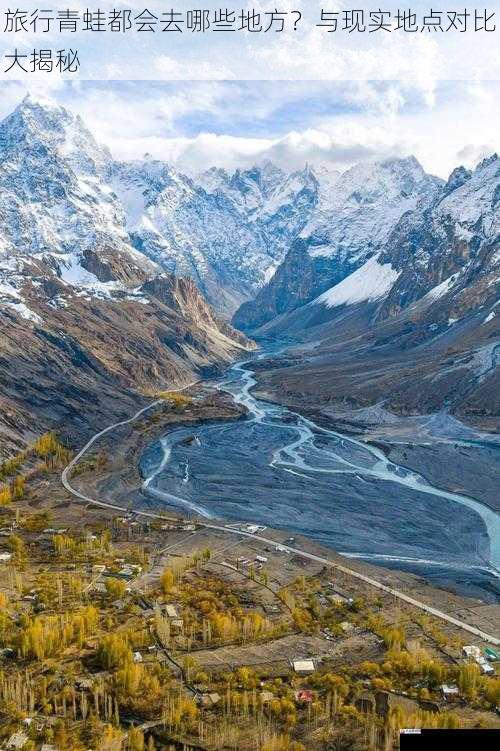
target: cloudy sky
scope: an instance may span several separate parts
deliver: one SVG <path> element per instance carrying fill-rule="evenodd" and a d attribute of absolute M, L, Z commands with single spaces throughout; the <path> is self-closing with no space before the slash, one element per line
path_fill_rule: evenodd
<path fill-rule="evenodd" d="M 287 13 L 284 33 L 203 33 L 139 33 L 98 33 L 41 33 L 9 31 L 5 2 L 0 10 L 0 117 L 12 110 L 28 90 L 38 95 L 43 94 L 81 114 L 98 139 L 109 146 L 118 158 L 140 157 L 147 152 L 193 173 L 213 164 L 233 169 L 268 157 L 293 170 L 307 162 L 324 163 L 342 169 L 359 160 L 388 156 L 415 154 L 427 170 L 445 177 L 459 162 L 470 166 L 485 154 L 500 149 L 498 130 L 500 102 L 500 0 L 468 6 L 468 32 L 448 31 L 351 33 L 342 29 L 344 12 L 354 5 L 344 0 L 279 0 L 279 10 Z M 21 75 L 18 68 L 5 75 L 5 56 L 15 48 L 28 57 L 33 48 L 62 48 L 78 49 L 82 69 L 63 80 L 55 73 Z M 55 14 L 70 7 L 82 16 L 86 9 L 130 9 L 135 16 L 146 7 L 158 16 L 171 8 L 185 13 L 190 4 L 152 0 L 71 0 L 51 0 L 46 4 Z M 266 12 L 276 10 L 276 0 L 245 0 L 228 2 L 221 7 L 259 11 L 265 24 Z M 474 32 L 474 12 L 485 13 L 496 12 L 496 33 Z M 318 26 L 323 8 L 338 13 L 339 29 L 333 34 Z M 437 4 L 416 0 L 409 5 L 419 21 Z M 364 10 L 367 27 L 375 4 L 362 0 L 353 7 Z M 209 10 L 211 19 L 221 4 L 218 0 L 207 0 L 198 6 Z M 399 4 L 392 1 L 381 6 L 391 12 L 392 24 Z M 21 7 L 30 13 L 39 4 L 28 0 Z M 450 24 L 443 5 L 443 28 Z"/>
<path fill-rule="evenodd" d="M 146 153 L 169 162 L 192 174 L 214 164 L 231 169 L 269 158 L 289 169 L 301 168 L 306 162 L 344 169 L 358 161 L 389 156 L 414 154 L 428 171 L 445 178 L 457 164 L 473 165 L 485 155 L 499 150 L 500 82 L 435 82 L 432 86 L 395 82 L 280 82 L 224 81 L 165 82 L 81 81 L 72 83 L 54 80 L 49 82 L 0 81 L 0 117 L 7 116 L 29 90 L 35 96 L 47 98 L 80 114 L 99 141 L 109 146 L 118 158 L 140 158 Z"/>

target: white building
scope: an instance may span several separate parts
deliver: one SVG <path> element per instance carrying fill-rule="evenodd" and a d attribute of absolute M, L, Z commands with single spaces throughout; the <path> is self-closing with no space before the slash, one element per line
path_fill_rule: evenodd
<path fill-rule="evenodd" d="M 445 700 L 459 695 L 459 691 L 458 687 L 454 684 L 441 684 L 441 691 Z"/>
<path fill-rule="evenodd" d="M 292 661 L 292 667 L 295 672 L 302 674 L 307 674 L 315 672 L 315 665 L 313 659 L 300 659 Z"/>
<path fill-rule="evenodd" d="M 482 673 L 484 674 L 491 675 L 495 673 L 493 666 L 489 664 L 487 660 L 482 656 L 480 656 L 476 661 L 480 668 Z"/>

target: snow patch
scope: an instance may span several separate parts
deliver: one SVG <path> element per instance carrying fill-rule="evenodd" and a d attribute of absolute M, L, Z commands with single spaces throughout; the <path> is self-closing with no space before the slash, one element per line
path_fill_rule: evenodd
<path fill-rule="evenodd" d="M 148 298 L 143 295 L 139 287 L 132 289 L 128 288 L 121 281 L 114 281 L 102 282 L 92 273 L 83 268 L 76 256 L 70 255 L 60 262 L 60 267 L 61 279 L 67 284 L 79 290 L 76 294 L 86 300 L 91 301 L 92 297 L 96 297 L 100 299 L 124 299 L 130 301 L 148 305 L 150 302 Z M 58 302 L 57 306 L 62 308 L 63 304 Z"/>
<path fill-rule="evenodd" d="M 28 307 L 23 300 L 18 289 L 8 282 L 0 282 L 0 304 L 10 308 L 23 318 L 39 324 L 43 323 L 42 318 Z"/>
<path fill-rule="evenodd" d="M 329 257 L 333 255 L 335 249 L 329 244 L 323 244 L 321 245 L 313 246 L 308 249 L 309 256 L 312 258 L 319 257 Z"/>
<path fill-rule="evenodd" d="M 315 299 L 312 304 L 323 304 L 328 308 L 334 307 L 345 304 L 353 304 L 365 301 L 373 301 L 381 298 L 389 292 L 398 278 L 401 272 L 393 269 L 390 263 L 382 264 L 378 263 L 378 256 L 374 256 L 362 266 L 336 285 Z"/>
<path fill-rule="evenodd" d="M 452 275 L 433 288 L 424 296 L 423 300 L 434 300 L 444 296 L 453 284 L 456 278 L 456 275 Z"/>

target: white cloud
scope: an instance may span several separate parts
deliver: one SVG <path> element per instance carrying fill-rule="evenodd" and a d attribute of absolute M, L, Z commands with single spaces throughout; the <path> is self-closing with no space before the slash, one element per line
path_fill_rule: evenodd
<path fill-rule="evenodd" d="M 433 100 L 423 90 L 391 84 L 385 93 L 363 84 L 353 89 L 346 99 L 358 100 L 361 109 L 345 114 L 326 114 L 312 127 L 288 129 L 286 118 L 281 122 L 282 134 L 265 136 L 232 135 L 204 131 L 192 137 L 170 135 L 165 138 L 152 134 L 134 138 L 115 136 L 112 147 L 124 156 L 149 152 L 159 158 L 163 158 L 191 173 L 215 164 L 231 169 L 265 158 L 270 158 L 288 168 L 301 168 L 306 161 L 315 164 L 326 163 L 334 167 L 343 168 L 367 158 L 415 154 L 428 171 L 446 177 L 457 164 L 464 162 L 471 166 L 482 155 L 500 149 L 496 124 L 499 119 L 499 84 L 452 85 Z M 217 94 L 230 95 L 230 90 L 224 89 L 216 93 L 213 89 L 206 100 L 208 110 L 219 107 Z M 170 103 L 189 116 L 189 97 L 187 101 L 174 98 Z M 202 107 L 203 98 L 200 93 L 199 99 L 193 98 L 193 108 Z M 264 114 L 272 119 L 274 128 L 281 115 Z M 286 84 L 282 83 L 279 88 L 282 93 Z M 168 109 L 169 101 L 162 105 Z"/>
<path fill-rule="evenodd" d="M 355 162 L 370 158 L 414 154 L 428 171 L 446 177 L 458 163 L 472 165 L 482 156 L 500 148 L 497 124 L 499 120 L 500 83 L 476 81 L 435 85 L 362 81 L 340 84 L 325 82 L 241 82 L 203 81 L 156 84 L 136 82 L 76 82 L 70 85 L 53 79 L 49 86 L 34 81 L 29 86 L 35 95 L 43 92 L 82 115 L 100 142 L 109 145 L 117 157 L 126 159 L 140 157 L 147 152 L 192 174 L 215 164 L 231 170 L 268 157 L 289 169 L 300 168 L 307 162 L 343 169 Z M 0 83 L 0 117 L 8 114 L 25 94 L 27 87 L 19 82 Z"/>

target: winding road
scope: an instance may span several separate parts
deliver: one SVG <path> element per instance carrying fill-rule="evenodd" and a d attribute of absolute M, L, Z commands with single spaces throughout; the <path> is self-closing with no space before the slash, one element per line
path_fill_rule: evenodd
<path fill-rule="evenodd" d="M 397 599 L 413 606 L 437 618 L 461 629 L 484 641 L 496 646 L 500 646 L 500 639 L 446 613 L 435 608 L 400 591 L 387 586 L 376 580 L 346 566 L 336 563 L 325 557 L 314 554 L 302 549 L 283 544 L 274 539 L 214 523 L 196 521 L 197 526 L 218 531 L 227 534 L 236 535 L 253 539 L 268 545 L 277 546 L 288 553 L 297 554 L 308 559 L 337 570 L 363 582 L 378 590 L 388 593 Z M 100 507 L 120 512 L 130 513 L 131 509 L 120 505 L 90 497 L 72 486 L 69 478 L 72 471 L 80 460 L 99 438 L 119 427 L 132 423 L 148 411 L 159 405 L 163 400 L 157 400 L 138 411 L 130 418 L 110 425 L 97 433 L 86 443 L 62 472 L 61 479 L 62 484 L 69 493 L 81 501 Z M 169 521 L 173 518 L 166 515 L 144 510 L 133 510 L 134 515 L 149 518 Z"/>

